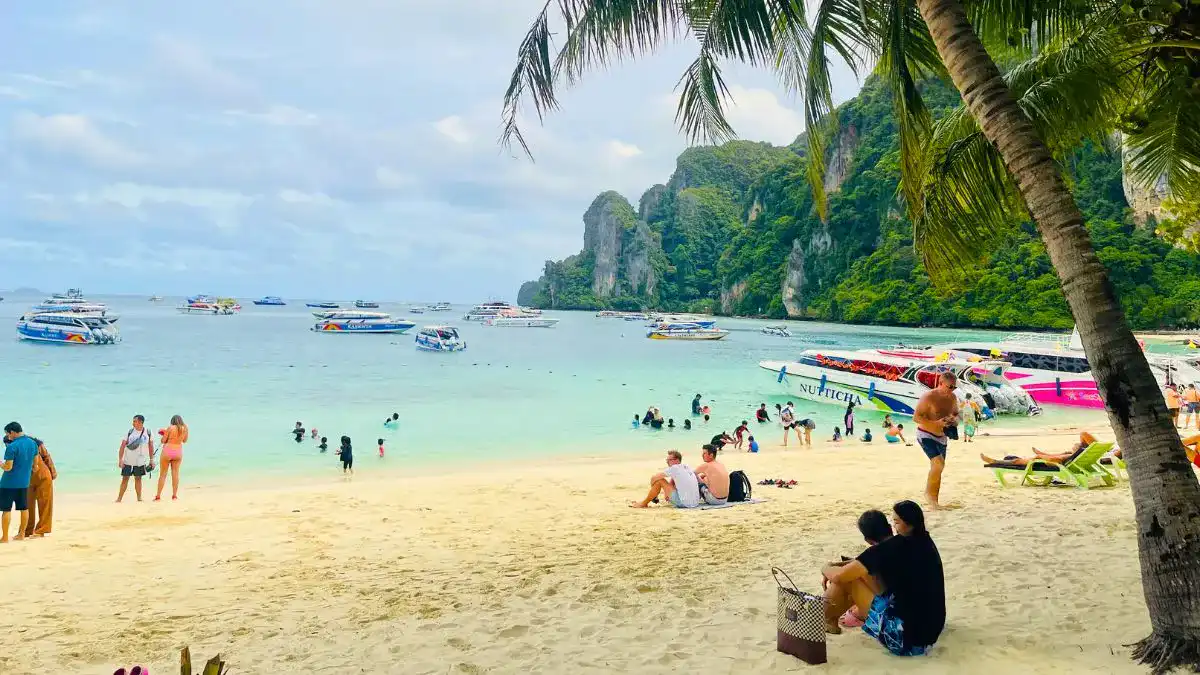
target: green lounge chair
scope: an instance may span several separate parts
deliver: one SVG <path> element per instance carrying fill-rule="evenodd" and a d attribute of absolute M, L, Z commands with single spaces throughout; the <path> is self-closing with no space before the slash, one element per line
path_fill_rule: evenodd
<path fill-rule="evenodd" d="M 1127 464 L 1122 458 L 1116 455 L 1114 450 L 1100 460 L 1100 467 L 1112 475 L 1115 479 L 1120 480 L 1123 478 L 1128 479 Z"/>
<path fill-rule="evenodd" d="M 1112 474 L 1101 467 L 1099 460 L 1112 449 L 1114 442 L 1096 442 L 1077 452 L 1061 463 L 1043 459 L 1029 462 L 1024 466 L 1003 462 L 985 464 L 986 468 L 991 469 L 1002 487 L 1011 487 L 1006 481 L 1006 475 L 1020 475 L 1019 485 L 1048 486 L 1056 479 L 1064 483 L 1085 489 L 1089 489 L 1093 480 L 1100 480 L 1106 486 L 1114 485 L 1116 480 Z"/>

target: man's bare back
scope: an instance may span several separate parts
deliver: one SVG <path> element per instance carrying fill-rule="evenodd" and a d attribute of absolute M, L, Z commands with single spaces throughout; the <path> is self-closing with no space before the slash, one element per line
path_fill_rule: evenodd
<path fill-rule="evenodd" d="M 721 499 L 728 499 L 730 480 L 728 470 L 722 463 L 714 459 L 714 460 L 700 464 L 695 470 L 696 475 L 702 480 L 714 497 Z"/>

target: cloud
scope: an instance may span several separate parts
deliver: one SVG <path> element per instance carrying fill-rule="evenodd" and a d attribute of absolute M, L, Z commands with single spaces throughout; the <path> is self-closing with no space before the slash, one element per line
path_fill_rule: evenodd
<path fill-rule="evenodd" d="M 740 137 L 755 140 L 765 140 L 777 145 L 788 145 L 804 130 L 805 126 L 802 113 L 784 104 L 774 92 L 764 88 L 748 88 L 735 84 L 730 87 L 731 102 L 727 109 L 727 118 Z"/>
<path fill-rule="evenodd" d="M 317 125 L 320 119 L 316 114 L 292 106 L 274 104 L 263 111 L 226 110 L 224 115 L 258 122 L 269 125 L 284 127 L 303 127 Z"/>
<path fill-rule="evenodd" d="M 160 36 L 153 41 L 158 66 L 165 71 L 167 84 L 180 90 L 195 93 L 216 101 L 242 102 L 257 99 L 257 89 L 252 83 L 240 76 L 219 66 L 201 49 L 192 43 L 175 38 Z"/>
<path fill-rule="evenodd" d="M 434 128 L 442 135 L 456 143 L 463 144 L 470 142 L 473 137 L 471 133 L 466 127 L 462 117 L 455 115 L 441 119 L 434 123 Z"/>
<path fill-rule="evenodd" d="M 610 140 L 605 145 L 605 149 L 611 159 L 630 159 L 644 153 L 638 146 L 617 140 Z"/>
<path fill-rule="evenodd" d="M 28 112 L 20 112 L 14 118 L 12 126 L 13 136 L 16 141 L 36 148 L 47 153 L 84 160 L 95 167 L 109 169 L 120 169 L 144 165 L 148 160 L 144 155 L 105 135 L 86 116 L 71 114 L 58 114 L 43 116 Z"/>
<path fill-rule="evenodd" d="M 378 184 L 385 189 L 394 190 L 413 186 L 417 180 L 411 175 L 387 166 L 378 166 L 375 171 L 375 177 Z"/>

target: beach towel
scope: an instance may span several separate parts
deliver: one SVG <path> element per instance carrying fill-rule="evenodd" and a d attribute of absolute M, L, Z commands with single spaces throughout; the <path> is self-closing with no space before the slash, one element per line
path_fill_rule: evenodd
<path fill-rule="evenodd" d="M 720 509 L 732 507 L 745 504 L 752 504 L 764 502 L 767 500 L 765 499 L 751 499 L 740 502 L 727 502 L 723 504 L 712 505 L 706 504 L 702 504 L 694 509 L 687 509 L 690 510 L 697 510 Z"/>

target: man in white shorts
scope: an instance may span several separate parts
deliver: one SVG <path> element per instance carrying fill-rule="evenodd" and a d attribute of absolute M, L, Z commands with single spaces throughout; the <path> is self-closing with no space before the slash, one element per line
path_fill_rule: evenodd
<path fill-rule="evenodd" d="M 693 470 L 683 463 L 681 452 L 670 449 L 667 453 L 667 468 L 662 472 L 654 475 L 651 479 L 650 489 L 644 501 L 630 503 L 632 508 L 645 508 L 661 494 L 676 508 L 696 508 L 700 503 L 699 481 Z"/>

